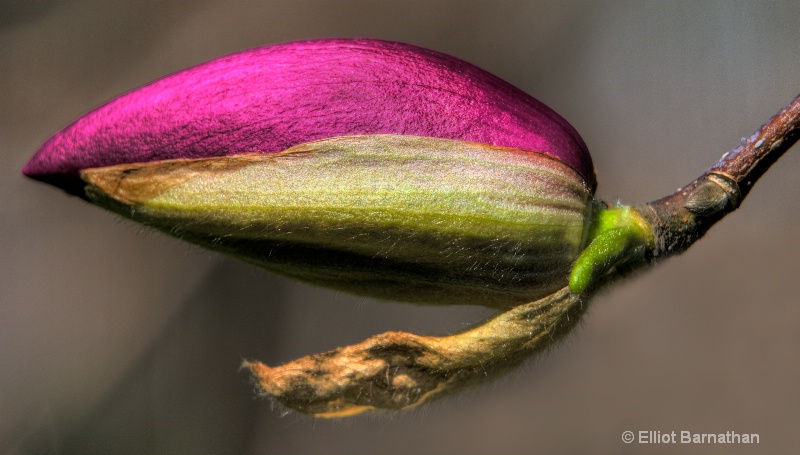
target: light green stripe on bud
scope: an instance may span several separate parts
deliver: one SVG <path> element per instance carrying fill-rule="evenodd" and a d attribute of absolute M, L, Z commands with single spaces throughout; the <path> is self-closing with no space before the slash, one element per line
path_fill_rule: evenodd
<path fill-rule="evenodd" d="M 170 160 L 83 170 L 89 197 L 101 206 L 189 241 L 245 259 L 277 273 L 319 285 L 383 299 L 436 304 L 476 304 L 505 308 L 539 299 L 567 285 L 571 267 L 586 242 L 589 220 L 594 209 L 592 195 L 577 172 L 558 160 L 542 154 L 453 140 L 393 135 L 372 135 L 334 138 L 300 145 L 275 155 L 254 154 L 192 160 Z"/>

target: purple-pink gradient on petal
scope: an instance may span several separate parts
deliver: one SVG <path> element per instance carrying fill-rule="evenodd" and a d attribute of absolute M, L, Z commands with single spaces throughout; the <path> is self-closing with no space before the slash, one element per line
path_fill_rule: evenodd
<path fill-rule="evenodd" d="M 595 185 L 594 169 L 586 145 L 571 125 L 547 106 L 506 82 L 470 64 L 444 54 L 403 43 L 361 39 L 332 39 L 297 42 L 258 48 L 222 57 L 161 79 L 119 97 L 80 118 L 48 140 L 22 170 L 25 175 L 58 185 L 72 192 L 80 169 L 167 159 L 221 156 L 251 152 L 276 153 L 298 144 L 336 136 L 370 134 L 402 134 L 462 140 L 546 153 L 577 169 L 592 190 Z"/>

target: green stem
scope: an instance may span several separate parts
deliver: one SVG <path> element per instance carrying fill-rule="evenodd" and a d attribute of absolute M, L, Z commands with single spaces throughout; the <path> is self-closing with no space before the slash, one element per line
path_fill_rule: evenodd
<path fill-rule="evenodd" d="M 622 270 L 638 267 L 645 263 L 646 251 L 653 248 L 654 240 L 650 226 L 639 212 L 626 205 L 609 209 L 600 209 L 595 213 L 589 233 L 589 243 L 576 261 L 570 274 L 569 287 L 573 294 L 582 294 L 599 284 L 604 283 L 606 275 L 613 275 Z"/>

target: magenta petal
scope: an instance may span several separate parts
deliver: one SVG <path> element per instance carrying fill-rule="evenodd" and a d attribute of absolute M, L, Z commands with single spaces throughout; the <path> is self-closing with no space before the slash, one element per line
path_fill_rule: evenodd
<path fill-rule="evenodd" d="M 163 159 L 208 157 L 253 152 L 274 153 L 301 143 L 337 136 L 388 133 L 456 139 L 541 152 L 556 157 L 578 171 L 592 189 L 595 184 L 593 166 L 584 142 L 573 128 L 550 108 L 504 81 L 468 63 L 437 52 L 402 43 L 359 39 L 333 39 L 290 43 L 254 49 L 223 57 L 166 77 L 115 99 L 92 111 L 49 139 L 23 169 L 23 174 L 69 188 L 80 169 Z"/>

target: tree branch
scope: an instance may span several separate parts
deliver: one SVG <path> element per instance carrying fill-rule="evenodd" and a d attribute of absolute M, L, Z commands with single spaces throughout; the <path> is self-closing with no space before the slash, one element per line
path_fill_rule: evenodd
<path fill-rule="evenodd" d="M 743 198 L 747 195 L 754 184 L 766 171 L 773 164 L 800 138 L 800 94 L 795 99 L 769 120 L 757 131 L 750 137 L 744 140 L 737 148 L 723 156 L 708 172 L 722 174 L 735 181 L 739 185 Z"/>
<path fill-rule="evenodd" d="M 656 241 L 654 247 L 648 253 L 650 261 L 656 261 L 684 251 L 707 232 L 715 223 L 737 208 L 758 179 L 800 138 L 800 96 L 798 96 L 735 149 L 727 153 L 705 173 L 689 184 L 669 196 L 636 207 L 652 226 Z"/>

